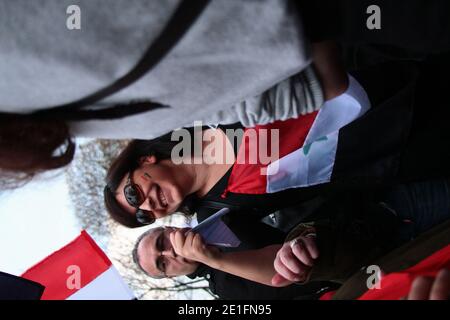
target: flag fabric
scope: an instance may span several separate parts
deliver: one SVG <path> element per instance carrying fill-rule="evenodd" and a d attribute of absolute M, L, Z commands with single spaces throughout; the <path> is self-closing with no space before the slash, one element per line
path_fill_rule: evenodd
<path fill-rule="evenodd" d="M 108 258 L 86 231 L 82 231 L 80 235 L 70 243 L 52 254 L 25 272 L 22 277 L 42 284 L 45 288 L 42 297 L 43 300 L 61 300 L 65 299 L 72 300 L 123 300 L 134 299 L 134 295 L 123 280 Z"/>
<path fill-rule="evenodd" d="M 368 290 L 356 300 L 398 300 L 408 296 L 412 283 L 416 277 L 421 276 L 430 277 L 434 278 L 441 269 L 450 268 L 450 245 L 448 245 L 443 248 L 435 252 L 415 265 L 402 271 L 390 273 L 382 277 L 380 281 L 379 287 Z M 320 300 L 331 300 L 336 291 L 331 291 L 324 294 L 320 297 Z"/>
<path fill-rule="evenodd" d="M 412 267 L 402 271 L 389 274 L 381 278 L 380 287 L 379 289 L 372 289 L 363 294 L 358 300 L 397 300 L 407 296 L 411 288 L 412 283 L 415 278 L 419 276 L 431 277 L 434 278 L 441 269 L 450 269 L 450 245 L 447 246 L 439 250 Z"/>
<path fill-rule="evenodd" d="M 365 91 L 356 79 L 349 75 L 349 87 L 344 93 L 324 103 L 320 110 L 309 114 L 299 116 L 298 118 L 281 121 L 246 129 L 237 155 L 237 159 L 229 179 L 228 186 L 222 197 L 226 197 L 226 192 L 253 194 L 259 194 L 272 193 L 291 188 L 306 187 L 329 182 L 332 176 L 338 145 L 340 129 L 364 115 L 371 107 L 370 101 Z M 275 149 L 278 148 L 278 158 L 274 161 L 266 161 Z M 274 142 L 270 132 L 274 129 L 279 130 Z M 273 143 L 279 144 L 274 148 Z"/>
<path fill-rule="evenodd" d="M 39 300 L 41 297 L 45 288 L 41 284 L 19 277 L 6 273 L 0 271 L 0 300 Z"/>

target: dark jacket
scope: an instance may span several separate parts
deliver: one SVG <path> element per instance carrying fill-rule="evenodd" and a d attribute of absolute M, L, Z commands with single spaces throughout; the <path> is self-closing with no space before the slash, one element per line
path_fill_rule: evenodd
<path fill-rule="evenodd" d="M 248 280 L 220 271 L 212 269 L 202 264 L 193 274 L 189 275 L 190 278 L 202 277 L 208 281 L 210 290 L 221 299 L 255 300 L 260 299 L 264 300 L 269 299 L 317 299 L 324 292 L 338 287 L 336 284 L 324 281 L 314 282 L 304 286 L 295 284 L 286 287 L 278 288 L 265 285 Z M 240 219 L 235 219 L 232 217 L 228 217 L 226 222 L 241 241 L 241 245 L 237 248 L 227 248 L 222 250 L 227 252 L 249 250 L 256 249 L 275 244 L 282 244 L 286 235 L 278 230 L 264 223 L 256 223 L 250 220 Z"/>
<path fill-rule="evenodd" d="M 220 271 L 212 269 L 206 266 L 201 266 L 195 273 L 189 276 L 190 278 L 201 277 L 208 281 L 211 292 L 218 296 L 219 299 L 230 300 L 290 300 L 294 299 L 307 300 L 315 300 L 319 298 L 322 293 L 338 288 L 338 285 L 328 282 L 312 282 L 305 285 L 300 285 L 294 284 L 284 287 L 277 288 L 265 285 L 248 280 Z"/>

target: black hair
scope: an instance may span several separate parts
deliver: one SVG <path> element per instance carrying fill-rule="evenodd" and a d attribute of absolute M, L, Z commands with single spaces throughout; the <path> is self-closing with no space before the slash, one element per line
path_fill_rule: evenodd
<path fill-rule="evenodd" d="M 32 179 L 35 175 L 45 171 L 64 167 L 72 161 L 75 151 L 75 144 L 70 135 L 68 126 L 65 122 L 54 120 L 39 120 L 28 117 L 13 116 L 5 117 L 0 115 L 0 187 L 3 189 L 11 189 L 19 187 Z"/>

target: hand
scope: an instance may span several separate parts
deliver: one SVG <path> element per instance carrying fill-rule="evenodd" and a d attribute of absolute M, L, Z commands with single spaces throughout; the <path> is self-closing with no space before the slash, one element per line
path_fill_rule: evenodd
<path fill-rule="evenodd" d="M 272 279 L 272 285 L 277 286 L 284 286 L 294 282 L 303 281 L 306 277 L 314 264 L 314 260 L 318 258 L 319 254 L 314 237 L 310 237 L 300 236 L 291 241 L 284 244 L 282 248 L 278 251 L 274 262 L 274 266 L 277 273 Z"/>
<path fill-rule="evenodd" d="M 170 239 L 171 243 L 174 250 L 177 254 L 187 259 L 199 262 L 205 264 L 210 265 L 212 261 L 214 261 L 220 253 L 218 249 L 212 246 L 207 246 L 202 239 L 200 234 L 196 234 L 190 231 L 186 232 L 186 229 L 181 229 L 170 233 Z"/>
<path fill-rule="evenodd" d="M 434 279 L 421 276 L 415 278 L 412 284 L 409 294 L 405 299 L 412 300 L 446 300 L 450 298 L 450 270 L 446 269 L 442 269 L 437 275 Z"/>

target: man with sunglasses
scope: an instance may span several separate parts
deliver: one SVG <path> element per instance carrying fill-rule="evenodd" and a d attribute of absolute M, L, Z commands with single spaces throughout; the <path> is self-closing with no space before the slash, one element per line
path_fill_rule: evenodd
<path fill-rule="evenodd" d="M 197 274 L 197 270 L 206 270 L 210 273 L 229 274 L 224 277 L 240 277 L 242 282 L 249 281 L 253 285 L 257 282 L 267 285 L 281 286 L 300 281 L 330 281 L 341 283 L 362 266 L 370 264 L 382 255 L 448 219 L 449 215 L 448 184 L 447 178 L 438 180 L 398 186 L 386 193 L 382 202 L 364 203 L 356 208 L 353 196 L 344 201 L 328 203 L 318 210 L 317 216 L 323 218 L 307 223 L 303 223 L 290 233 L 288 240 L 293 240 L 283 244 L 285 235 L 281 232 L 261 223 L 248 224 L 241 215 L 238 220 L 231 216 L 226 216 L 228 225 L 243 243 L 239 248 L 219 251 L 217 248 L 206 245 L 200 236 L 189 232 L 185 229 L 167 228 L 158 228 L 149 231 L 138 240 L 133 254 L 135 261 L 147 274 L 158 277 L 173 276 L 184 274 Z M 273 277 L 277 272 L 290 281 L 274 281 Z M 293 253 L 282 252 L 288 247 Z M 329 214 L 330 210 L 335 214 L 333 219 Z M 292 264 L 297 265 L 295 269 L 301 271 L 294 271 Z M 284 272 L 283 269 L 293 270 Z"/>
<path fill-rule="evenodd" d="M 337 285 L 325 281 L 313 282 L 303 286 L 293 285 L 280 288 L 265 285 L 212 268 L 206 265 L 184 257 L 178 254 L 171 240 L 176 234 L 180 235 L 185 233 L 189 230 L 170 227 L 150 229 L 140 236 L 133 251 L 133 260 L 142 271 L 153 278 L 162 278 L 186 275 L 190 278 L 202 277 L 207 280 L 211 291 L 222 299 L 317 299 L 321 293 L 337 287 Z M 270 227 L 256 228 L 253 240 L 258 240 L 260 244 L 267 244 L 273 241 L 282 241 L 283 237 Z M 225 250 L 238 252 L 254 245 L 244 241 L 238 249 Z M 217 247 L 207 246 L 210 252 L 220 252 Z M 186 241 L 193 236 L 186 237 Z"/>

